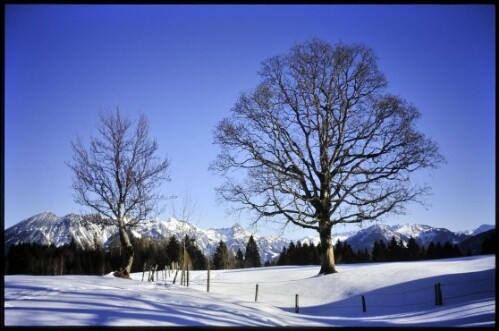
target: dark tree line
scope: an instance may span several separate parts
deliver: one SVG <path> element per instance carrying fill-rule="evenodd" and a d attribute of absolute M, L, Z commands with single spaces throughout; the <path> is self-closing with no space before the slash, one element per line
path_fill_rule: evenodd
<path fill-rule="evenodd" d="M 105 248 L 95 243 L 92 247 L 80 247 L 73 238 L 70 244 L 57 247 L 53 244 L 47 245 L 28 243 L 17 244 L 10 247 L 6 258 L 5 274 L 59 275 L 83 274 L 90 275 L 101 275 L 109 273 L 120 268 L 128 257 L 122 246 L 117 243 Z M 158 264 L 158 268 L 163 268 L 173 262 L 182 262 L 184 258 L 182 252 L 185 245 L 190 270 L 205 270 L 208 266 L 206 257 L 198 247 L 194 239 L 187 235 L 180 240 L 173 236 L 168 239 L 158 240 L 147 238 L 138 239 L 131 236 L 131 242 L 135 251 L 131 272 L 142 272 L 145 265 L 146 271 Z M 216 269 L 248 268 L 261 266 L 259 250 L 252 235 L 248 242 L 244 254 L 239 248 L 235 255 L 229 250 L 224 242 L 220 241 L 211 260 L 211 268 Z"/>
<path fill-rule="evenodd" d="M 275 262 L 278 265 L 309 265 L 320 264 L 322 260 L 320 242 L 317 246 L 312 243 L 308 244 L 303 242 L 303 244 L 298 241 L 296 244 L 292 242 L 286 247 L 282 249 L 281 253 Z M 355 253 L 348 243 L 344 243 L 339 240 L 334 247 L 334 256 L 336 263 L 344 263 L 368 262 L 370 257 L 369 253 L 366 250 Z"/>
<path fill-rule="evenodd" d="M 496 232 L 492 233 L 490 237 L 486 238 L 482 243 L 481 248 L 482 254 L 495 254 L 496 250 L 495 237 L 495 233 Z"/>
<path fill-rule="evenodd" d="M 5 274 L 60 275 L 77 274 L 102 275 L 118 269 L 126 258 L 120 244 L 104 248 L 96 243 L 91 247 L 81 247 L 73 239 L 70 244 L 57 247 L 53 245 L 43 245 L 32 243 L 24 243 L 11 246 L 6 257 Z M 409 261 L 458 257 L 470 255 L 467 251 L 464 255 L 457 245 L 453 245 L 448 242 L 435 244 L 431 242 L 427 248 L 420 246 L 412 236 L 406 245 L 392 237 L 389 243 L 379 240 L 375 242 L 370 253 L 367 249 L 355 251 L 347 242 L 338 241 L 334 247 L 335 260 L 339 263 L 392 262 L 397 261 Z M 148 238 L 133 239 L 135 254 L 131 272 L 142 272 L 145 265 L 148 270 L 156 264 L 160 268 L 182 260 L 182 248 L 185 244 L 189 260 L 189 270 L 204 270 L 208 268 L 206 257 L 197 246 L 194 239 L 186 235 L 180 242 L 175 236 L 162 240 L 156 240 Z M 218 243 L 212 258 L 210 268 L 215 269 L 231 269 L 261 267 L 259 250 L 253 237 L 249 238 L 244 254 L 239 248 L 235 255 L 222 240 Z M 291 241 L 288 247 L 283 248 L 279 256 L 274 261 L 265 263 L 265 266 L 274 265 L 317 265 L 322 261 L 320 244 L 316 245 Z M 495 234 L 482 242 L 481 254 L 490 254 L 495 253 Z"/>
<path fill-rule="evenodd" d="M 261 259 L 258 247 L 252 235 L 250 237 L 246 246 L 245 253 L 238 249 L 235 255 L 228 249 L 226 243 L 221 240 L 215 250 L 212 261 L 211 267 L 214 269 L 230 269 L 247 268 L 258 267 L 262 266 Z"/>
<path fill-rule="evenodd" d="M 91 247 L 81 247 L 73 239 L 70 244 L 57 247 L 53 245 L 43 245 L 32 243 L 24 243 L 11 246 L 6 257 L 5 274 L 60 275 L 77 274 L 98 275 L 103 275 L 119 269 L 127 258 L 126 251 L 119 245 L 112 245 L 106 248 L 98 245 Z M 201 270 L 206 268 L 206 260 L 204 255 L 195 243 L 195 239 L 185 235 L 181 242 L 174 235 L 168 239 L 162 240 L 152 240 L 148 238 L 131 239 L 135 254 L 131 272 L 142 272 L 145 264 L 147 270 L 156 265 L 161 268 L 174 262 L 179 262 L 182 258 L 182 245 L 185 243 L 190 262 L 189 266 L 190 270 Z"/>
<path fill-rule="evenodd" d="M 156 265 L 160 268 L 171 265 L 172 262 L 179 262 L 183 261 L 183 254 L 182 256 L 183 246 L 185 245 L 189 263 L 189 270 L 201 270 L 206 268 L 206 258 L 195 242 L 195 238 L 192 238 L 187 235 L 180 240 L 174 236 L 172 236 L 167 240 L 158 240 L 147 238 L 143 238 L 136 240 L 134 262 L 132 266 L 132 272 L 139 272 L 143 270 L 144 266 L 148 269 Z"/>
<path fill-rule="evenodd" d="M 82 274 L 97 275 L 101 275 L 111 271 L 110 266 L 116 257 L 100 248 L 100 247 L 85 249 L 78 246 L 74 240 L 69 244 L 58 247 L 52 244 L 50 245 L 44 245 L 33 243 L 23 243 L 11 246 L 6 257 L 5 274 L 53 275 Z"/>
<path fill-rule="evenodd" d="M 342 242 L 338 240 L 334 247 L 334 255 L 337 263 L 354 263 L 377 262 L 411 261 L 429 259 L 439 259 L 465 256 L 457 245 L 453 245 L 448 242 L 443 244 L 430 242 L 427 248 L 420 246 L 414 238 L 410 237 L 406 246 L 402 241 L 397 241 L 394 236 L 388 243 L 381 240 L 375 242 L 370 253 L 367 248 L 355 252 L 347 242 Z M 278 258 L 274 261 L 273 265 L 312 265 L 321 263 L 321 253 L 320 244 L 317 245 L 297 242 L 298 243 L 291 242 L 288 246 L 283 248 Z M 493 244 L 495 239 L 491 239 L 482 245 L 482 254 L 488 254 Z"/>
<path fill-rule="evenodd" d="M 397 242 L 393 236 L 391 241 L 386 244 L 380 240 L 375 243 L 372 252 L 371 258 L 373 262 L 407 261 L 448 258 L 465 256 L 464 255 L 456 244 L 453 245 L 446 241 L 442 246 L 441 242 L 436 244 L 431 241 L 427 248 L 419 246 L 414 238 L 410 237 L 406 247 L 401 241 Z"/>
<path fill-rule="evenodd" d="M 312 242 L 310 245 L 306 243 L 301 244 L 300 242 L 295 243 L 291 242 L 288 246 L 283 248 L 277 260 L 277 265 L 300 265 L 321 264 L 320 246 L 315 246 Z"/>

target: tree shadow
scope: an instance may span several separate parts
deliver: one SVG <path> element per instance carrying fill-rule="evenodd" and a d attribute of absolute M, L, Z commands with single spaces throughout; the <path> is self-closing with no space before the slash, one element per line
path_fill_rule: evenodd
<path fill-rule="evenodd" d="M 206 304 L 205 302 L 195 303 L 200 297 L 183 292 L 181 298 L 192 297 L 187 303 L 180 302 L 178 294 L 172 298 L 166 290 L 163 300 L 154 301 L 157 297 L 153 297 L 146 299 L 140 297 L 140 291 L 137 296 L 132 295 L 127 291 L 122 294 L 113 293 L 80 291 L 61 289 L 52 289 L 48 287 L 11 284 L 8 288 L 17 290 L 21 292 L 26 291 L 31 292 L 29 301 L 33 305 L 20 307 L 11 306 L 5 307 L 6 325 L 13 324 L 8 322 L 8 315 L 17 312 L 23 312 L 23 321 L 19 325 L 44 326 L 58 326 L 52 324 L 50 316 L 58 316 L 57 320 L 66 320 L 61 324 L 68 325 L 102 326 L 111 325 L 123 325 L 123 321 L 132 326 L 134 322 L 139 321 L 138 325 L 206 326 L 221 325 L 252 326 L 279 325 L 270 321 L 264 322 L 259 316 L 262 312 L 250 307 L 238 305 L 233 301 L 230 306 L 219 304 L 215 302 Z M 49 318 L 41 319 L 42 314 Z M 71 322 L 72 315 L 74 323 Z M 68 305 L 62 308 L 61 305 Z M 37 293 L 43 291 L 43 294 Z"/>
<path fill-rule="evenodd" d="M 402 283 L 362 293 L 353 293 L 347 298 L 337 301 L 324 304 L 300 308 L 299 314 L 303 314 L 303 318 L 313 321 L 325 322 L 329 321 L 340 326 L 401 326 L 388 321 L 392 319 L 402 319 L 411 320 L 410 326 L 457 326 L 487 322 L 495 323 L 495 314 L 489 313 L 491 304 L 490 300 L 495 300 L 495 269 L 473 272 L 463 274 L 455 274 L 435 276 Z M 464 304 L 473 304 L 486 309 L 483 313 L 477 312 L 455 312 Z M 435 283 L 441 283 L 443 306 L 437 306 L 435 302 Z M 363 311 L 362 296 L 364 296 L 367 311 Z M 430 314 L 438 317 L 429 319 Z"/>

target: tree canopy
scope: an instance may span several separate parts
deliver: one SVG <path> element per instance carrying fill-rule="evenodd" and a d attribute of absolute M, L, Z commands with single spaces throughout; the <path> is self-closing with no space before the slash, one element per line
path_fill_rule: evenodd
<path fill-rule="evenodd" d="M 418 109 L 399 96 L 386 92 L 387 80 L 378 67 L 376 57 L 372 49 L 361 44 L 330 44 L 316 37 L 292 48 L 289 53 L 272 57 L 264 61 L 259 72 L 262 81 L 252 90 L 241 94 L 228 117 L 219 122 L 214 133 L 214 141 L 222 148 L 211 168 L 226 180 L 217 193 L 225 200 L 233 203 L 234 210 L 247 209 L 255 213 L 255 221 L 270 218 L 286 223 L 317 230 L 320 235 L 323 260 L 321 273 L 335 272 L 330 229 L 337 224 L 376 220 L 389 213 L 402 213 L 407 202 L 416 201 L 429 192 L 429 186 L 410 183 L 410 174 L 419 169 L 436 167 L 444 161 L 436 143 L 417 130 L 416 123 L 420 116 Z"/>

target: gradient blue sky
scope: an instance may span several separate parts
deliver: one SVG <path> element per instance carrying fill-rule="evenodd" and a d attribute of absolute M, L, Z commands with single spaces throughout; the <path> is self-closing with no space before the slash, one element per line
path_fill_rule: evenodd
<path fill-rule="evenodd" d="M 412 203 L 406 216 L 395 215 L 385 219 L 385 224 L 421 223 L 453 230 L 464 230 L 495 223 L 495 9 L 492 5 L 216 5 L 165 6 L 98 5 L 7 5 L 5 12 L 5 228 L 42 211 L 51 211 L 60 216 L 88 210 L 73 202 L 70 171 L 65 162 L 72 158 L 70 143 L 79 135 L 87 138 L 96 133 L 99 111 L 118 107 L 130 117 L 142 112 L 150 119 L 150 134 L 159 141 L 161 154 L 172 158 L 171 181 L 161 187 L 164 194 L 182 197 L 188 190 L 199 207 L 193 223 L 205 229 L 231 226 L 235 222 L 249 226 L 247 215 L 227 216 L 225 204 L 217 204 L 214 189 L 222 180 L 208 171 L 209 163 L 216 158 L 218 147 L 212 144 L 212 133 L 217 122 L 228 115 L 240 92 L 254 88 L 259 81 L 257 72 L 263 59 L 286 52 L 295 44 L 315 36 L 330 42 L 363 43 L 373 48 L 379 58 L 379 66 L 388 79 L 390 91 L 404 97 L 422 112 L 419 129 L 437 141 L 448 163 L 436 171 L 417 174 L 413 180 L 430 184 L 433 188 L 429 209 Z M 315 233 L 290 227 L 284 234 L 292 239 Z M 258 234 L 278 234 L 276 224 L 256 228 Z M 160 219 L 172 215 L 171 200 Z M 337 231 L 353 229 L 340 227 Z"/>

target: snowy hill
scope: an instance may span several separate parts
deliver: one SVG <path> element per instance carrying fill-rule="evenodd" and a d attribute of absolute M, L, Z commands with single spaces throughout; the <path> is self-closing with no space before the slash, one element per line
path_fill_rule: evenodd
<path fill-rule="evenodd" d="M 5 230 L 5 252 L 12 244 L 24 242 L 32 242 L 42 244 L 53 244 L 57 246 L 70 243 L 72 237 L 81 246 L 92 246 L 96 243 L 107 245 L 117 236 L 117 230 L 109 221 L 99 224 L 88 221 L 88 217 L 72 214 L 61 217 L 49 212 L 45 212 L 31 217 Z M 285 238 L 273 236 L 260 236 L 245 230 L 240 224 L 235 224 L 231 227 L 204 230 L 190 223 L 171 218 L 167 220 L 152 219 L 142 222 L 134 229 L 133 234 L 139 237 L 145 236 L 155 239 L 165 239 L 173 235 L 180 239 L 186 235 L 196 239 L 197 246 L 206 254 L 212 255 L 220 240 L 224 241 L 229 249 L 235 253 L 239 249 L 244 253 L 249 238 L 252 234 L 259 249 L 262 263 L 267 261 L 279 255 L 283 248 L 289 246 L 290 240 Z M 483 225 L 474 230 L 456 233 L 443 228 L 435 228 L 428 225 L 412 224 L 389 226 L 382 224 L 375 224 L 357 231 L 343 232 L 333 232 L 333 242 L 340 240 L 349 244 L 355 251 L 366 248 L 370 251 L 375 241 L 382 240 L 389 243 L 393 235 L 398 241 L 402 240 L 405 244 L 412 235 L 421 246 L 427 246 L 431 241 L 442 244 L 448 241 L 453 244 L 457 244 L 469 238 L 474 234 L 478 234 L 491 229 L 495 229 L 495 225 Z M 308 236 L 299 241 L 304 243 L 317 245 L 320 241 L 318 236 Z"/>
<path fill-rule="evenodd" d="M 374 327 L 495 327 L 495 255 L 410 262 L 337 265 L 338 273 L 325 276 L 317 276 L 320 266 L 290 266 L 228 270 L 211 270 L 210 290 L 207 294 L 207 271 L 193 271 L 189 288 L 172 283 L 173 275 L 155 282 L 141 282 L 142 273 L 132 274 L 132 280 L 117 279 L 111 276 L 42 276 L 10 275 L 4 276 L 4 322 L 7 326 L 231 326 Z M 434 286 L 441 283 L 442 305 L 436 306 Z M 299 294 L 299 312 L 295 313 L 295 296 Z M 255 284 L 259 284 L 258 298 L 255 303 Z M 361 301 L 364 295 L 367 311 L 363 312 Z"/>

